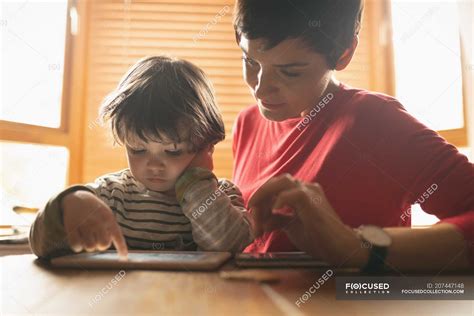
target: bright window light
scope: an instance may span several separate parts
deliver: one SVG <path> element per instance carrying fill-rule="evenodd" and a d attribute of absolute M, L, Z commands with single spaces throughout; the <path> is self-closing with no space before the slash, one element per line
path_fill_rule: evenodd
<path fill-rule="evenodd" d="M 0 224 L 29 224 L 27 223 L 18 223 L 19 218 L 12 211 L 13 206 L 21 206 L 33 208 L 41 208 L 54 194 L 59 192 L 66 187 L 69 153 L 66 147 L 43 145 L 24 144 L 9 142 L 0 142 L 0 177 L 1 181 L 0 210 Z"/>
<path fill-rule="evenodd" d="M 1 75 L 0 90 L 1 100 L 0 119 L 17 122 L 56 128 L 60 127 L 61 119 L 61 102 L 64 62 L 67 14 L 67 0 L 43 1 L 7 1 L 1 1 L 0 20 L 0 44 L 1 56 L 0 61 Z"/>
<path fill-rule="evenodd" d="M 461 60 L 459 22 L 458 18 L 459 14 L 457 1 L 414 1 L 392 0 L 393 39 L 394 47 L 396 82 L 396 96 L 410 113 L 427 126 L 435 130 L 443 130 L 463 128 L 462 67 Z"/>
<path fill-rule="evenodd" d="M 449 130 L 463 127 L 462 66 L 461 59 L 459 22 L 458 17 L 459 9 L 457 1 L 420 1 L 392 0 L 391 4 L 396 82 L 396 95 L 408 111 L 420 121 L 432 129 L 437 130 Z M 437 217 L 423 212 L 420 206 L 417 204 L 412 206 L 412 227 L 431 225 L 438 221 Z"/>

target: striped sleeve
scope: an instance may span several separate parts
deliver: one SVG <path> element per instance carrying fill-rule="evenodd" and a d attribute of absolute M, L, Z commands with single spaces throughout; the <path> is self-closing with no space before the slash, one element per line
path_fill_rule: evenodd
<path fill-rule="evenodd" d="M 72 253 L 69 246 L 64 228 L 63 219 L 63 211 L 61 207 L 61 203 L 64 196 L 74 192 L 83 190 L 88 191 L 100 197 L 100 192 L 104 183 L 99 177 L 95 182 L 84 185 L 74 185 L 64 190 L 52 197 L 42 209 L 38 212 L 29 232 L 29 244 L 31 249 L 34 254 L 41 258 L 49 258 L 65 254 Z"/>
<path fill-rule="evenodd" d="M 80 190 L 88 190 L 87 187 L 80 185 L 74 185 L 52 197 L 42 209 L 38 213 L 29 231 L 29 244 L 31 249 L 34 254 L 41 258 L 48 258 L 72 252 L 69 247 L 63 224 L 63 218 L 61 204 L 62 198 L 68 194 Z"/>
<path fill-rule="evenodd" d="M 191 221 L 193 238 L 200 250 L 211 251 L 221 251 L 240 252 L 249 244 L 253 241 L 253 234 L 248 214 L 244 206 L 244 202 L 240 190 L 231 182 L 227 180 L 217 180 L 213 173 L 208 170 L 200 168 L 193 168 L 186 171 L 177 181 L 176 186 L 177 198 L 185 215 Z"/>

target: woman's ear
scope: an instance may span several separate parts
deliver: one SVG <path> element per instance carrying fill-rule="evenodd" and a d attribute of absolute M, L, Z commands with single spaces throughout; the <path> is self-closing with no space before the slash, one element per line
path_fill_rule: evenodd
<path fill-rule="evenodd" d="M 354 36 L 353 41 L 350 47 L 346 49 L 342 55 L 339 59 L 336 64 L 335 70 L 339 71 L 344 69 L 348 66 L 352 59 L 358 45 L 358 41 L 359 41 L 358 35 Z"/>
<path fill-rule="evenodd" d="M 235 38 L 237 45 L 240 45 L 241 36 L 237 31 L 233 32 L 235 33 Z"/>

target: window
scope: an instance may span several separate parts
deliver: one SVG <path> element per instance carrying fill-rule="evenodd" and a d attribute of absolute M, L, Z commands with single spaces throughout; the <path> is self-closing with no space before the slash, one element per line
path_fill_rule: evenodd
<path fill-rule="evenodd" d="M 467 145 L 467 133 L 465 111 L 466 107 L 463 93 L 465 83 L 463 79 L 463 65 L 462 46 L 460 32 L 460 9 L 458 1 L 443 1 L 435 2 L 421 1 L 391 0 L 391 8 L 396 96 L 413 116 L 432 129 L 437 131 L 449 142 L 459 147 Z M 412 207 L 412 226 L 421 226 L 430 225 L 438 221 L 437 217 L 423 212 L 420 206 L 417 204 Z M 468 151 L 460 148 L 461 152 L 469 156 Z"/>
<path fill-rule="evenodd" d="M 393 30 L 393 44 L 394 52 L 396 96 L 411 114 L 432 129 L 436 130 L 450 142 L 458 146 L 466 146 L 467 140 L 464 113 L 462 60 L 459 21 L 459 8 L 456 1 L 427 2 L 427 1 L 415 2 L 403 0 L 392 0 L 391 7 Z"/>
<path fill-rule="evenodd" d="M 2 29 L 2 92 L 1 100 L 2 108 L 0 119 L 11 121 L 56 128 L 60 128 L 61 118 L 61 104 L 62 80 L 64 64 L 67 0 L 59 2 L 40 3 L 5 2 L 2 6 L 4 25 Z"/>
<path fill-rule="evenodd" d="M 69 168 L 73 146 L 72 130 L 69 117 L 74 113 L 71 108 L 68 84 L 72 83 L 69 74 L 69 62 L 71 58 L 70 32 L 71 24 L 69 17 L 74 17 L 75 10 L 71 2 L 65 0 L 47 1 L 2 1 L 0 15 L 1 74 L 0 145 L 1 160 L 0 165 L 1 187 L 0 224 L 21 224 L 12 211 L 12 206 L 41 207 L 54 193 L 63 189 L 68 182 Z"/>
<path fill-rule="evenodd" d="M 1 201 L 2 208 L 11 210 L 14 206 L 37 207 L 43 206 L 47 201 L 53 195 L 66 185 L 66 180 L 68 164 L 68 151 L 66 147 L 31 144 L 25 144 L 9 142 L 0 142 L 0 155 Z M 6 211 L 5 215 L 0 213 L 0 220 L 10 223 L 27 224 L 22 220 L 28 218 L 15 218 L 12 213 Z M 6 216 L 3 219 L 1 215 Z"/>

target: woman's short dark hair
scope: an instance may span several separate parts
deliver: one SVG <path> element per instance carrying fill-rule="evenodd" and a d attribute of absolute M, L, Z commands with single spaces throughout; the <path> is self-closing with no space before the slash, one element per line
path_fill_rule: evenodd
<path fill-rule="evenodd" d="M 237 0 L 235 7 L 234 20 L 234 26 L 237 39 L 242 35 L 250 39 L 266 39 L 268 48 L 272 48 L 284 40 L 292 38 L 300 38 L 313 50 L 324 55 L 330 68 L 334 70 L 337 62 L 347 48 L 351 46 L 354 37 L 360 31 L 363 8 L 363 0 Z"/>
<path fill-rule="evenodd" d="M 215 144 L 224 139 L 225 133 L 223 121 L 217 105 L 212 84 L 201 69 L 187 61 L 166 56 L 154 56 L 142 59 L 132 66 L 124 76 L 115 90 L 106 97 L 101 106 L 100 113 L 103 122 L 110 121 L 112 133 L 116 142 L 122 145 L 129 144 L 130 139 L 139 139 L 145 142 L 150 141 L 171 141 L 175 143 L 186 141 L 190 143 L 192 151 L 197 151 L 210 144 Z"/>

